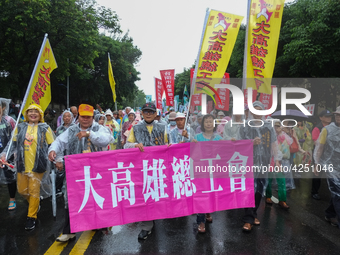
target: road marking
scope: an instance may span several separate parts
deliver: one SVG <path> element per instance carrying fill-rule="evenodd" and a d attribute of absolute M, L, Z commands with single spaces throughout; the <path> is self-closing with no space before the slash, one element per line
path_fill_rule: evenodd
<path fill-rule="evenodd" d="M 68 242 L 58 242 L 56 240 L 46 252 L 44 255 L 57 255 L 61 254 L 61 253 L 64 249 L 67 246 Z"/>
<path fill-rule="evenodd" d="M 96 232 L 97 231 L 86 231 L 82 233 L 82 234 L 73 248 L 69 254 L 70 255 L 77 255 L 84 254 L 84 253 L 88 247 L 93 237 Z"/>

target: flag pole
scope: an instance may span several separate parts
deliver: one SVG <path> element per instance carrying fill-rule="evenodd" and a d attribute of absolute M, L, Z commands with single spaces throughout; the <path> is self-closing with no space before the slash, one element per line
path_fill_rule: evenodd
<path fill-rule="evenodd" d="M 192 97 L 193 93 L 194 95 L 196 79 L 198 69 L 200 53 L 201 51 L 203 41 L 206 28 L 207 21 L 209 16 L 209 8 L 207 8 L 206 11 L 206 15 L 204 21 L 203 30 L 202 32 L 200 44 L 197 56 L 195 69 L 191 85 L 190 89 L 190 93 L 188 107 L 188 111 L 186 117 L 185 123 L 184 130 L 186 130 L 188 120 L 189 112 L 190 114 L 190 109 Z M 182 142 L 184 138 L 185 137 L 182 137 Z"/>
<path fill-rule="evenodd" d="M 13 134 L 14 134 L 20 119 L 20 117 L 25 106 L 29 92 L 31 88 L 35 73 L 39 63 L 40 58 L 43 52 L 44 47 L 46 43 L 48 35 L 46 32 L 45 34 L 42 45 L 41 46 L 38 57 L 35 64 L 33 71 L 31 75 L 29 83 L 21 106 L 20 109 L 16 122 L 16 124 L 13 130 Z M 12 135 L 7 152 L 6 153 L 6 161 L 8 158 L 9 154 L 12 144 L 14 135 Z"/>
<path fill-rule="evenodd" d="M 247 88 L 246 83 L 247 85 L 247 69 L 248 51 L 248 38 L 250 23 L 250 10 L 251 0 L 248 0 L 247 7 L 247 16 L 246 31 L 245 42 L 244 51 L 243 68 L 243 72 L 242 87 L 242 91 Z"/>

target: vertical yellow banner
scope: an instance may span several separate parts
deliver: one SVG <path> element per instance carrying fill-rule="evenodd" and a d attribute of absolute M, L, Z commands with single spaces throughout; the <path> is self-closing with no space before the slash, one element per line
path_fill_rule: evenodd
<path fill-rule="evenodd" d="M 35 71 L 33 79 L 31 84 L 29 93 L 24 107 L 22 112 L 23 116 L 25 112 L 29 105 L 33 104 L 37 104 L 41 106 L 42 110 L 45 111 L 49 104 L 51 100 L 50 76 L 50 74 L 53 70 L 57 68 L 57 64 L 51 47 L 48 39 L 47 38 L 44 44 L 42 53 L 38 57 L 38 65 Z"/>
<path fill-rule="evenodd" d="M 278 43 L 280 32 L 284 4 L 285 0 L 252 0 L 250 5 L 248 38 L 247 59 L 247 88 L 251 87 L 260 93 L 271 94 L 271 80 L 275 65 Z"/>
<path fill-rule="evenodd" d="M 108 74 L 110 86 L 112 90 L 113 96 L 113 101 L 116 102 L 116 93 L 115 88 L 116 84 L 114 79 L 112 67 L 109 53 L 108 55 Z"/>
<path fill-rule="evenodd" d="M 201 47 L 195 85 L 195 94 L 200 93 L 204 93 L 209 95 L 214 99 L 213 95 L 215 94 L 219 98 L 214 86 L 215 84 L 219 84 L 224 75 L 228 65 L 236 40 L 243 17 L 214 10 L 211 10 L 206 24 L 205 31 Z"/>

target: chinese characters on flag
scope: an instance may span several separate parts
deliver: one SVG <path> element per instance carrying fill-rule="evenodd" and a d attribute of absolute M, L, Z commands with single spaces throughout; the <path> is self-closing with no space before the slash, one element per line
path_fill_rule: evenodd
<path fill-rule="evenodd" d="M 220 97 L 214 87 L 215 84 L 219 84 L 223 77 L 227 68 L 236 40 L 243 17 L 214 10 L 211 10 L 205 27 L 205 32 L 200 49 L 198 65 L 197 64 L 196 71 L 197 75 L 194 80 L 195 86 L 194 94 L 203 93 L 210 95 L 215 102 L 214 94 L 221 103 Z"/>
<path fill-rule="evenodd" d="M 229 96 L 230 92 L 229 89 L 222 88 L 218 88 L 217 91 L 218 95 L 220 96 L 221 102 L 217 99 L 216 94 L 215 96 L 216 104 L 215 108 L 224 111 L 229 111 Z M 230 84 L 230 78 L 229 73 L 225 73 L 221 81 L 221 84 Z"/>
<path fill-rule="evenodd" d="M 43 50 L 39 56 L 38 55 L 37 64 L 38 64 L 34 74 L 32 74 L 33 78 L 25 105 L 22 112 L 24 113 L 27 109 L 29 105 L 34 104 L 40 105 L 43 111 L 45 111 L 49 104 L 51 100 L 50 75 L 53 70 L 57 68 L 57 64 L 51 47 L 48 39 L 46 38 L 43 43 Z"/>
<path fill-rule="evenodd" d="M 161 77 L 163 83 L 164 89 L 166 96 L 166 105 L 169 106 L 174 106 L 174 76 L 175 70 L 173 69 L 171 70 L 162 70 L 160 71 Z"/>
<path fill-rule="evenodd" d="M 155 78 L 155 85 L 156 101 L 156 108 L 158 109 L 162 109 L 162 98 L 164 90 L 163 84 L 161 79 Z"/>
<path fill-rule="evenodd" d="M 264 105 L 264 109 L 266 110 L 271 108 L 273 100 L 273 95 L 271 94 L 267 94 L 261 93 L 260 96 L 259 101 Z M 272 89 L 276 87 L 277 86 L 271 86 Z"/>
<path fill-rule="evenodd" d="M 281 24 L 282 16 L 285 0 L 252 0 L 250 7 L 249 24 L 247 56 L 247 88 L 251 87 L 260 93 L 271 94 L 271 80 L 274 70 Z"/>

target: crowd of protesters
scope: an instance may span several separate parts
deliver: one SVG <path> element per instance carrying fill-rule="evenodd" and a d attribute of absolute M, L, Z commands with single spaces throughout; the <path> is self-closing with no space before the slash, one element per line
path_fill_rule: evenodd
<path fill-rule="evenodd" d="M 63 232 L 56 241 L 65 242 L 75 239 L 75 233 L 70 232 L 69 216 L 64 162 L 63 157 L 67 155 L 91 152 L 137 148 L 142 152 L 146 146 L 170 145 L 178 143 L 226 140 L 234 141 L 247 139 L 253 141 L 253 164 L 259 167 L 272 165 L 278 167 L 303 164 L 309 166 L 318 165 L 329 169 L 331 165 L 333 171 L 322 171 L 326 175 L 331 196 L 331 202 L 325 213 L 325 219 L 333 226 L 339 227 L 338 220 L 340 216 L 340 159 L 340 106 L 333 112 L 324 109 L 319 115 L 320 121 L 315 127 L 307 120 L 299 120 L 296 126 L 289 122 L 267 121 L 265 116 L 252 114 L 246 106 L 244 115 L 229 116 L 224 112 L 215 110 L 206 115 L 196 111 L 190 114 L 177 112 L 171 107 L 169 112 L 163 113 L 152 103 L 146 103 L 139 111 L 127 106 L 124 110 L 114 111 L 107 109 L 103 111 L 97 104 L 96 109 L 86 103 L 66 110 L 57 118 L 55 130 L 46 123 L 46 116 L 39 105 L 31 104 L 23 114 L 23 118 L 15 128 L 18 112 L 11 112 L 11 100 L 0 98 L 1 107 L 0 112 L 0 153 L 1 161 L 0 182 L 8 186 L 9 198 L 8 210 L 16 210 L 16 192 L 20 193 L 28 202 L 28 210 L 25 230 L 33 230 L 36 226 L 36 221 L 40 205 L 40 199 L 49 196 L 54 192 L 60 195 L 64 192 L 65 216 Z M 289 209 L 287 202 L 287 191 L 295 188 L 293 172 L 274 172 L 264 175 L 260 171 L 254 175 L 255 208 L 244 208 L 242 231 L 251 232 L 253 225 L 260 225 L 257 210 L 264 195 L 266 204 L 273 205 L 273 186 L 275 182 L 278 190 L 278 205 L 285 210 Z M 206 233 L 205 224 L 213 221 L 211 213 L 197 214 L 198 233 Z M 151 234 L 154 225 L 154 221 L 143 221 L 141 225 L 141 230 L 137 238 L 144 240 Z M 313 179 L 311 186 L 311 198 L 320 200 L 319 190 L 322 176 Z M 51 181 L 48 174 L 52 166 L 58 170 L 55 191 L 51 191 Z M 256 101 L 252 104 L 256 110 L 264 110 L 262 102 Z M 251 120 L 253 125 L 232 125 L 232 123 L 240 123 Z M 54 113 L 48 112 L 48 118 Z M 218 126 L 215 120 L 220 120 Z M 318 171 L 313 172 L 318 176 Z"/>

